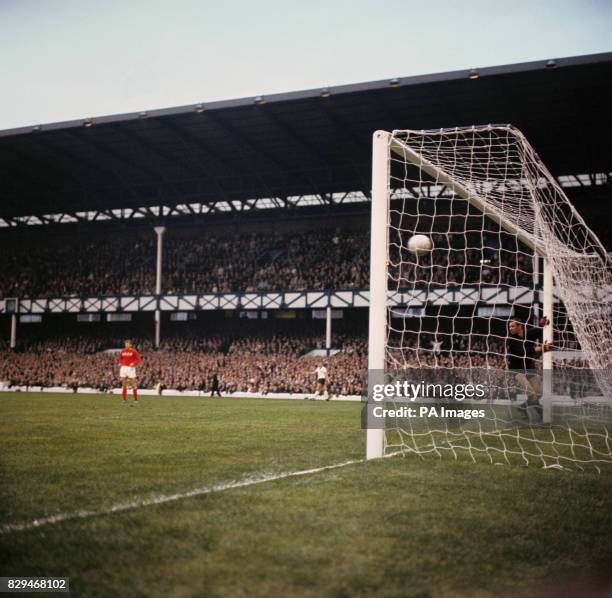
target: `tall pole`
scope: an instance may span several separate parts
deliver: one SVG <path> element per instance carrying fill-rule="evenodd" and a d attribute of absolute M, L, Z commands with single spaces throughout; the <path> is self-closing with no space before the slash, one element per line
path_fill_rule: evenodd
<path fill-rule="evenodd" d="M 376 131 L 373 135 L 371 224 L 370 275 L 370 290 L 368 348 L 368 399 L 372 398 L 372 387 L 375 377 L 380 378 L 384 374 L 387 316 L 387 277 L 388 245 L 387 240 L 389 180 L 389 133 L 385 131 Z M 384 453 L 384 431 L 379 424 L 374 427 L 374 419 L 371 413 L 372 407 L 368 401 L 367 405 L 366 459 L 381 458 Z"/>
<path fill-rule="evenodd" d="M 17 323 L 17 314 L 12 312 L 11 316 L 11 320 L 10 343 L 10 349 L 15 349 L 16 345 Z"/>
<path fill-rule="evenodd" d="M 332 343 L 332 308 L 328 305 L 326 309 L 326 353 L 329 358 Z"/>
<path fill-rule="evenodd" d="M 553 276 L 551 267 L 548 258 L 543 258 L 543 311 L 542 315 L 548 319 L 548 323 L 543 328 L 543 340 L 544 344 L 552 344 L 553 340 Z M 542 360 L 543 378 L 542 419 L 543 423 L 552 423 L 552 403 L 553 389 L 552 385 L 553 367 L 553 358 L 552 351 L 543 353 Z"/>
<path fill-rule="evenodd" d="M 541 315 L 541 311 L 540 296 L 537 291 L 540 285 L 540 260 L 541 258 L 537 251 L 534 251 L 532 261 L 533 266 L 532 287 L 534 290 L 534 295 L 537 299 L 535 301 L 534 311 L 532 320 L 534 326 L 537 326 Z"/>
<path fill-rule="evenodd" d="M 157 236 L 157 250 L 156 273 L 156 289 L 155 291 L 158 301 L 161 294 L 162 288 L 162 267 L 163 245 L 163 235 L 167 229 L 163 226 L 154 227 L 154 230 Z M 160 344 L 161 328 L 161 313 L 159 309 L 156 309 L 155 314 L 155 347 L 158 348 Z"/>

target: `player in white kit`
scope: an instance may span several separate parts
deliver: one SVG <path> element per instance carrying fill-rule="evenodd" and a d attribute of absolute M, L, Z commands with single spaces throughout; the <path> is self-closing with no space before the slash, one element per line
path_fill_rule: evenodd
<path fill-rule="evenodd" d="M 328 379 L 328 370 L 322 362 L 315 370 L 316 377 L 315 400 L 318 395 L 325 396 L 325 400 L 331 400 L 327 389 Z"/>

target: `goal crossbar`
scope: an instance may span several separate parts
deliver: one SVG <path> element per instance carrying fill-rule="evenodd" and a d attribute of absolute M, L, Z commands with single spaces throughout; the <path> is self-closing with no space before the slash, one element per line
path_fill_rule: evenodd
<path fill-rule="evenodd" d="M 436 182 L 444 185 L 454 193 L 465 200 L 483 214 L 505 229 L 509 233 L 514 235 L 528 247 L 545 258 L 544 248 L 532 237 L 527 235 L 490 206 L 477 194 L 471 192 L 460 183 L 452 179 L 446 172 L 423 157 L 394 137 L 390 143 L 390 150 L 408 162 L 416 166 L 431 176 Z"/>

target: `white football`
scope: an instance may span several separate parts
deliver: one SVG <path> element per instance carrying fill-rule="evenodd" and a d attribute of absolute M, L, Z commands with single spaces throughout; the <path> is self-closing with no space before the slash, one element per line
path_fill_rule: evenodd
<path fill-rule="evenodd" d="M 427 235 L 418 234 L 411 237 L 408 242 L 408 247 L 411 252 L 418 256 L 424 255 L 432 249 L 432 244 L 431 240 Z"/>

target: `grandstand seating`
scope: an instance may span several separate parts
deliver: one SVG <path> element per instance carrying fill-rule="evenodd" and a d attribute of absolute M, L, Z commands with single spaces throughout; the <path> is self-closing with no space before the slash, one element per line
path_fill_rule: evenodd
<path fill-rule="evenodd" d="M 168 233 L 164 243 L 162 292 L 166 294 L 256 292 L 285 290 L 366 289 L 369 281 L 369 235 L 365 224 L 360 228 L 345 230 L 330 228 L 314 228 L 294 231 L 283 227 L 283 233 L 251 230 L 237 234 L 219 231 L 208 234 L 175 228 Z M 3 260 L 0 264 L 0 297 L 40 298 L 74 296 L 83 297 L 114 295 L 149 294 L 154 293 L 156 242 L 151 230 L 134 235 L 119 231 L 50 240 L 45 237 L 16 240 L 5 238 L 0 241 Z M 490 246 L 483 249 L 469 248 L 469 240 L 458 233 L 455 241 L 467 243 L 463 251 L 448 251 L 448 235 L 433 233 L 434 252 L 421 260 L 413 275 L 432 284 L 499 283 L 512 285 L 531 282 L 531 264 L 525 255 L 518 256 L 512 246 L 516 241 L 509 235 L 492 235 Z M 403 271 L 402 278 L 411 281 L 411 272 Z M 440 221 L 442 226 L 454 226 L 453 222 Z M 464 224 L 456 222 L 457 230 Z M 517 265 L 513 263 L 517 259 L 523 260 Z"/>
<path fill-rule="evenodd" d="M 153 351 L 150 339 L 135 339 L 136 346 L 143 351 L 145 358 L 139 371 L 140 385 L 144 388 L 153 388 L 159 384 L 179 390 L 208 390 L 213 372 L 218 372 L 223 392 L 309 392 L 312 388 L 315 368 L 319 360 L 299 357 L 311 348 L 321 346 L 321 338 L 280 335 L 254 336 L 231 339 L 216 336 L 202 339 L 177 337 L 166 339 L 159 351 Z M 9 381 L 11 386 L 41 386 L 90 387 L 106 390 L 117 386 L 117 354 L 95 350 L 107 346 L 121 346 L 118 339 L 67 336 L 28 343 L 18 352 L 0 351 L 0 380 Z M 331 391 L 337 394 L 360 394 L 361 380 L 365 368 L 366 336 L 351 337 L 339 336 L 335 345 L 344 350 L 330 358 L 329 366 L 333 374 Z"/>
<path fill-rule="evenodd" d="M 295 233 L 251 233 L 219 236 L 179 237 L 179 232 L 165 240 L 163 291 L 168 294 L 203 292 L 221 293 L 243 291 L 255 292 L 285 289 L 367 288 L 369 247 L 366 232 L 344 232 L 327 229 Z M 17 296 L 24 298 L 141 294 L 154 293 L 156 245 L 152 234 L 147 238 L 118 235 L 50 243 L 43 238 L 36 243 L 37 251 L 31 252 L 31 245 L 7 243 L 2 247 L 4 259 L 0 267 L 0 297 Z"/>
<path fill-rule="evenodd" d="M 140 373 L 141 386 L 151 388 L 159 384 L 169 388 L 190 390 L 207 389 L 213 372 L 218 371 L 225 392 L 302 392 L 311 390 L 316 360 L 300 357 L 309 350 L 323 347 L 324 329 L 314 330 L 312 319 L 300 330 L 275 328 L 270 322 L 240 323 L 169 330 L 165 324 L 160 349 L 154 350 L 150 335 L 150 313 L 145 325 L 120 332 L 105 322 L 79 330 L 62 324 L 54 326 L 50 315 L 39 334 L 20 326 L 18 349 L 10 353 L 5 337 L 0 342 L 0 378 L 14 385 L 85 386 L 107 389 L 117 385 L 116 356 L 103 351 L 120 346 L 123 335 L 131 335 L 146 357 Z M 171 228 L 164 243 L 164 276 L 162 289 L 165 294 L 316 289 L 367 288 L 369 277 L 369 249 L 367 225 L 364 220 L 344 229 L 301 225 L 281 227 L 283 231 L 242 226 L 238 232 L 212 228 L 210 233 L 178 226 Z M 5 235 L 0 242 L 4 259 L 0 265 L 0 296 L 42 297 L 142 294 L 154 292 L 156 239 L 148 227 L 126 235 L 125 230 L 105 229 L 103 233 L 94 227 L 94 233 L 79 237 L 38 235 L 34 231 L 15 238 Z M 493 239 L 484 253 L 466 248 L 464 252 L 451 252 L 443 245 L 449 236 L 433 234 L 434 252 L 408 268 L 419 268 L 418 279 L 456 284 L 482 281 L 512 285 L 531 282 L 531 265 L 527 259 L 516 268 L 511 236 Z M 336 394 L 359 394 L 366 365 L 366 335 L 365 316 L 358 317 L 358 325 L 335 329 L 333 346 L 342 351 L 330 358 L 331 391 Z M 403 340 L 415 365 L 426 367 L 441 359 L 451 360 L 454 365 L 502 367 L 502 349 L 489 346 L 487 350 L 472 346 L 472 361 L 468 363 L 468 351 L 447 346 L 443 356 L 434 356 L 430 347 L 410 347 L 410 333 Z M 460 262 L 448 263 L 446 255 L 460 256 Z M 489 354 L 481 364 L 474 354 Z M 453 222 L 438 219 L 442 226 L 453 227 Z"/>

